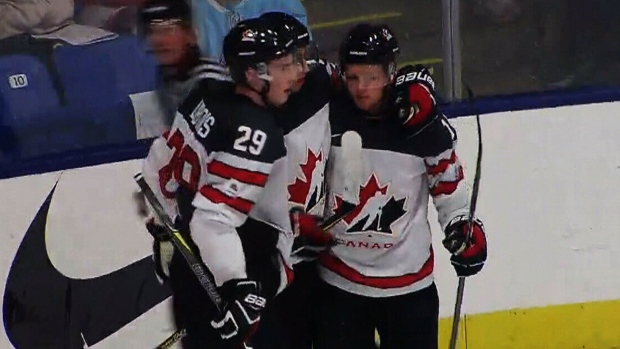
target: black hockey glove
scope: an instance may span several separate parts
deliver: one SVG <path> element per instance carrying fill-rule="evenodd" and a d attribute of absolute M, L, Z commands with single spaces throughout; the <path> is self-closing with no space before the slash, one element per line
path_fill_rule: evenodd
<path fill-rule="evenodd" d="M 228 301 L 227 305 L 220 316 L 211 322 L 211 326 L 218 332 L 223 340 L 231 341 L 237 343 L 243 343 L 251 337 L 258 327 L 261 314 L 265 307 L 267 302 L 265 298 L 261 296 L 259 284 L 255 281 L 247 279 L 241 280 L 228 280 L 220 289 L 223 298 Z"/>
<path fill-rule="evenodd" d="M 293 208 L 290 213 L 291 224 L 293 228 L 293 232 L 295 237 L 292 250 L 292 255 L 296 262 L 313 260 L 317 258 L 318 254 L 334 244 L 335 242 L 333 235 L 323 230 L 320 226 L 322 221 L 321 217 L 312 215 L 306 213 L 300 208 Z"/>
<path fill-rule="evenodd" d="M 429 70 L 425 67 L 421 65 L 408 65 L 398 70 L 396 76 L 394 89 L 396 98 L 395 105 L 400 122 L 406 127 L 407 133 L 413 136 L 419 133 L 437 117 L 437 109 L 435 96 L 435 83 Z"/>
<path fill-rule="evenodd" d="M 487 258 L 487 243 L 483 225 L 480 220 L 474 218 L 473 225 L 472 234 L 468 242 L 467 239 L 469 223 L 467 216 L 456 216 L 447 226 L 445 232 L 446 238 L 442 241 L 444 246 L 452 255 L 450 260 L 458 276 L 466 277 L 477 274 L 482 268 Z"/>

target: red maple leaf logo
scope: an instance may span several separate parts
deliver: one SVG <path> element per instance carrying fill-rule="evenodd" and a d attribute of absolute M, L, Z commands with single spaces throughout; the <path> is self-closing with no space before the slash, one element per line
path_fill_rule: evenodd
<path fill-rule="evenodd" d="M 348 215 L 344 219 L 349 225 L 360 213 L 368 201 L 375 196 L 376 193 L 381 193 L 382 195 L 386 195 L 389 184 L 387 184 L 384 186 L 380 186 L 374 172 L 364 186 L 360 186 L 360 202 L 358 206 Z M 335 206 L 334 210 L 336 213 L 342 204 L 342 197 L 335 195 Z"/>
<path fill-rule="evenodd" d="M 293 184 L 288 185 L 289 201 L 301 205 L 305 207 L 307 198 L 312 184 L 312 175 L 319 162 L 323 161 L 323 157 L 322 150 L 319 150 L 318 155 L 308 148 L 307 151 L 306 162 L 300 165 L 302 172 L 301 179 L 298 175 Z"/>

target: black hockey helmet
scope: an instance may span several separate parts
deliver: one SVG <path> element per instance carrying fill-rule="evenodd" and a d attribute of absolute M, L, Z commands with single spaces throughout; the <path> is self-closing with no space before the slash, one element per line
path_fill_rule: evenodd
<path fill-rule="evenodd" d="M 294 44 L 298 47 L 308 46 L 310 43 L 310 33 L 305 25 L 293 16 L 282 12 L 266 12 L 259 17 L 270 23 L 272 26 L 281 28 L 293 38 Z"/>
<path fill-rule="evenodd" d="M 298 50 L 295 58 L 298 63 L 305 61 L 305 64 L 314 66 L 319 61 L 318 48 L 315 43 L 311 41 L 311 36 L 307 27 L 295 17 L 286 13 L 280 12 L 268 12 L 261 15 L 260 17 L 279 29 L 283 34 L 289 36 L 294 40 L 294 44 L 299 49 L 305 48 L 305 52 Z"/>
<path fill-rule="evenodd" d="M 146 0 L 144 4 L 140 7 L 139 12 L 140 22 L 143 28 L 147 28 L 150 24 L 163 23 L 170 21 L 178 21 L 186 25 L 191 25 L 191 10 L 189 5 L 186 0 Z"/>
<path fill-rule="evenodd" d="M 339 53 L 340 64 L 343 71 L 346 64 L 358 64 L 383 65 L 386 69 L 388 75 L 392 76 L 396 70 L 396 59 L 400 50 L 398 43 L 392 30 L 386 25 L 375 25 L 363 23 L 355 26 L 349 31 L 340 46 Z"/>
<path fill-rule="evenodd" d="M 245 82 L 245 71 L 249 68 L 257 70 L 260 76 L 266 80 L 268 74 L 266 66 L 270 62 L 286 56 L 294 51 L 295 47 L 293 39 L 283 35 L 272 25 L 259 17 L 245 20 L 238 22 L 229 32 L 224 39 L 223 44 L 223 50 L 224 58 L 233 79 L 237 82 Z"/>

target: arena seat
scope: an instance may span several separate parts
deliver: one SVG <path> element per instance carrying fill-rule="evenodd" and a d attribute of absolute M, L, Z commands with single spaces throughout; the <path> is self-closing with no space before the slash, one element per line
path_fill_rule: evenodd
<path fill-rule="evenodd" d="M 0 131 L 14 136 L 9 144 L 1 144 L 5 161 L 8 156 L 12 161 L 83 148 L 109 145 L 136 141 L 135 117 L 130 95 L 156 89 L 156 64 L 153 57 L 146 53 L 137 37 L 122 36 L 117 39 L 84 46 L 61 45 L 54 49 L 52 69 L 57 71 L 65 103 L 61 103 L 60 95 L 54 85 L 47 67 L 35 57 L 26 55 L 14 55 L 0 56 L 0 78 L 5 81 L 0 86 Z M 8 79 L 19 79 L 11 86 Z"/>
<path fill-rule="evenodd" d="M 153 90 L 156 85 L 156 64 L 152 57 L 147 55 L 139 40 L 133 36 L 121 36 L 116 39 L 83 46 L 60 46 L 55 49 L 54 60 L 64 86 L 67 100 L 69 105 L 80 105 L 86 107 L 94 107 L 115 103 L 131 94 Z"/>
<path fill-rule="evenodd" d="M 30 120 L 39 118 L 50 110 L 54 110 L 60 108 L 60 102 L 58 94 L 53 85 L 49 72 L 43 63 L 33 56 L 19 54 L 13 55 L 0 56 L 0 78 L 2 82 L 0 86 L 0 122 L 4 124 L 16 122 L 22 122 L 26 123 Z"/>

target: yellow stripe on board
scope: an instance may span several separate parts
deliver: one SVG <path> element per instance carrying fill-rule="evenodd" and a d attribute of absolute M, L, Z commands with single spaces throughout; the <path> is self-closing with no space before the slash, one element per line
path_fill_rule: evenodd
<path fill-rule="evenodd" d="M 339 20 L 323 22 L 312 24 L 310 24 L 310 28 L 313 30 L 330 28 L 342 26 L 354 23 L 358 23 L 379 20 L 398 17 L 403 14 L 399 12 L 385 12 L 387 13 L 382 13 L 348 18 Z"/>
<path fill-rule="evenodd" d="M 439 64 L 443 62 L 444 61 L 440 58 L 425 58 L 427 59 L 414 60 L 410 61 L 402 62 L 398 64 L 398 68 L 400 68 L 406 65 L 413 65 L 420 64 L 425 66 L 429 66 Z"/>
<path fill-rule="evenodd" d="M 602 349 L 620 348 L 620 300 L 607 301 L 551 306 L 471 315 L 462 318 L 460 328 L 458 349 L 589 349 L 593 348 Z M 452 322 L 452 318 L 440 320 L 440 348 L 448 348 Z"/>
<path fill-rule="evenodd" d="M 458 349 L 620 349 L 620 300 L 595 302 L 571 304 L 503 311 L 481 314 L 470 315 L 462 317 L 459 328 Z M 439 348 L 448 348 L 451 332 L 452 318 L 441 318 L 439 326 Z M 380 343 L 379 338 L 375 340 Z"/>

